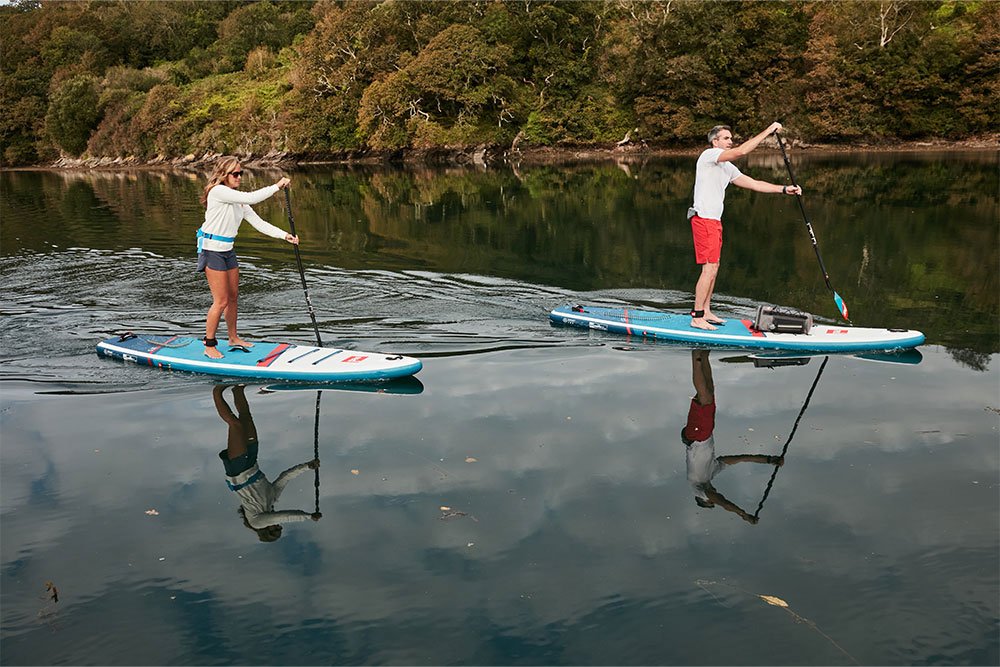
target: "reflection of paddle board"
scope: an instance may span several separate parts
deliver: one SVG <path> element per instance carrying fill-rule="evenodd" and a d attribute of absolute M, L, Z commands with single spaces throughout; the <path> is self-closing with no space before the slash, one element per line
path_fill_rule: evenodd
<path fill-rule="evenodd" d="M 808 334 L 777 333 L 760 331 L 753 328 L 753 321 L 746 319 L 730 319 L 712 331 L 691 328 L 688 314 L 639 309 L 595 306 L 573 306 L 565 305 L 551 311 L 550 319 L 553 323 L 688 343 L 734 347 L 811 351 L 816 352 L 862 352 L 911 348 L 924 343 L 925 337 L 920 331 L 852 327 L 836 325 L 815 324 Z"/>
<path fill-rule="evenodd" d="M 97 346 L 98 354 L 167 370 L 178 370 L 225 376 L 291 381 L 331 382 L 390 379 L 409 376 L 418 372 L 423 365 L 419 360 L 404 356 L 284 343 L 255 342 L 249 352 L 234 350 L 220 344 L 219 348 L 226 356 L 216 361 L 205 356 L 202 341 L 190 337 L 176 336 L 127 334 L 102 341 Z"/>
<path fill-rule="evenodd" d="M 302 383 L 270 384 L 260 387 L 260 393 L 309 390 L 367 392 L 400 395 L 417 395 L 423 392 L 424 387 L 420 380 L 412 376 L 408 376 L 379 381 L 357 381 L 346 383 Z"/>
<path fill-rule="evenodd" d="M 877 352 L 861 353 L 854 355 L 858 358 L 870 361 L 887 363 L 915 365 L 921 363 L 923 357 L 921 351 L 914 349 L 908 349 L 892 352 L 881 353 Z"/>
<path fill-rule="evenodd" d="M 754 367 L 773 368 L 784 366 L 805 365 L 813 358 L 836 353 L 790 351 L 777 350 L 751 353 L 743 356 L 721 358 L 720 361 L 728 363 L 753 363 Z M 913 365 L 921 363 L 922 355 L 918 349 L 903 349 L 905 350 L 855 353 L 845 353 L 838 356 L 854 358 L 869 361 L 892 364 Z"/>

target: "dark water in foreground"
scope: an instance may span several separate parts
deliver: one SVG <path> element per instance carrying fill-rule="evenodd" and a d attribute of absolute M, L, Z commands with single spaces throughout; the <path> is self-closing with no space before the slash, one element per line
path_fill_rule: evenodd
<path fill-rule="evenodd" d="M 714 350 L 707 355 L 717 403 L 714 456 L 737 456 L 711 480 L 714 508 L 696 504 L 681 437 L 694 387 L 694 350 L 548 325 L 547 309 L 573 301 L 688 307 L 695 275 L 683 213 L 691 184 L 690 160 L 491 172 L 316 169 L 294 175 L 293 203 L 312 297 L 327 344 L 416 355 L 426 364 L 417 381 L 370 386 L 287 387 L 250 383 L 243 391 L 259 437 L 259 465 L 270 480 L 319 453 L 322 467 L 289 480 L 276 508 L 322 513 L 320 520 L 286 524 L 278 541 L 265 543 L 244 525 L 218 456 L 229 434 L 212 397 L 220 383 L 208 377 L 167 373 L 98 359 L 93 344 L 116 330 L 198 332 L 209 299 L 192 260 L 199 182 L 184 175 L 0 173 L 0 439 L 0 662 L 13 664 L 996 664 L 1000 658 L 1000 393 L 998 323 L 998 168 L 996 155 L 838 156 L 804 160 L 796 166 L 831 278 L 859 325 L 913 327 L 929 335 L 918 356 L 871 360 L 851 356 L 815 357 L 768 368 L 739 350 Z M 836 315 L 793 201 L 733 192 L 716 310 L 746 317 L 762 301 L 799 306 L 830 322 Z M 241 329 L 254 338 L 310 342 L 312 334 L 290 250 L 245 226 L 237 246 L 243 268 Z M 764 156 L 745 171 L 775 181 L 780 163 Z M 256 207 L 265 218 L 285 226 L 277 200 Z M 273 175 L 257 173 L 246 187 L 265 185 Z M 226 387 L 221 398 L 235 409 L 234 388 Z M 783 466 L 764 462 L 785 450 Z"/>

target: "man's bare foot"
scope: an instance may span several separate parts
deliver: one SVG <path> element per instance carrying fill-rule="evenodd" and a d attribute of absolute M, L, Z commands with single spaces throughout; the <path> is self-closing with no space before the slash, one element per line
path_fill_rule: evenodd
<path fill-rule="evenodd" d="M 216 346 L 205 346 L 204 351 L 204 355 L 212 359 L 222 359 L 224 356 L 222 352 L 218 350 Z"/>
<path fill-rule="evenodd" d="M 238 337 L 229 337 L 229 342 L 230 346 L 238 346 L 242 347 L 249 348 L 253 347 L 253 344 Z"/>
<path fill-rule="evenodd" d="M 716 330 L 716 327 L 710 324 L 703 318 L 692 318 L 691 320 L 690 327 L 705 330 Z"/>

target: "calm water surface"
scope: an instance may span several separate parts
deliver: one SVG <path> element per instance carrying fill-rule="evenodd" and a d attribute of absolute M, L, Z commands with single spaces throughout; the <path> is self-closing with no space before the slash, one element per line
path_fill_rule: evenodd
<path fill-rule="evenodd" d="M 293 174 L 293 204 L 311 295 L 327 344 L 418 356 L 426 365 L 417 380 L 377 385 L 309 387 L 250 383 L 243 389 L 205 377 L 128 366 L 96 357 L 94 343 L 119 330 L 198 333 L 210 299 L 193 261 L 200 177 L 181 173 L 0 173 L 0 437 L 0 660 L 5 664 L 996 664 L 1000 658 L 1000 446 L 998 159 L 996 154 L 798 156 L 796 167 L 831 278 L 858 325 L 918 328 L 929 337 L 917 355 L 890 357 L 822 356 L 770 364 L 739 350 L 714 349 L 707 356 L 717 407 L 713 453 L 728 464 L 711 479 L 714 508 L 697 505 L 679 432 L 687 420 L 699 351 L 548 325 L 546 311 L 567 301 L 689 308 L 696 274 L 684 213 L 693 181 L 693 159 L 487 171 L 317 168 Z M 762 301 L 797 306 L 830 323 L 837 316 L 793 199 L 730 192 L 717 311 L 748 317 Z M 242 267 L 241 329 L 250 337 L 308 343 L 313 336 L 290 248 L 244 228 L 237 246 Z M 285 524 L 280 540 L 265 543 L 244 525 L 218 456 L 230 432 L 215 403 L 220 388 L 222 401 L 252 417 L 258 434 L 260 467 L 270 480 L 318 454 L 323 464 L 288 481 L 276 508 L 322 513 L 320 520 Z M 781 181 L 781 156 L 759 155 L 745 169 L 755 177 Z M 255 207 L 267 220 L 286 226 L 279 198 Z M 248 189 L 272 182 L 278 174 L 248 171 Z M 765 462 L 784 451 L 783 466 Z"/>

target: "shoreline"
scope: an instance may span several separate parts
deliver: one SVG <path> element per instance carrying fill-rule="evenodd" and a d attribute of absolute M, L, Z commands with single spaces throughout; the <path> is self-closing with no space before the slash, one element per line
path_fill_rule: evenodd
<path fill-rule="evenodd" d="M 261 155 L 239 155 L 243 164 L 251 168 L 291 168 L 327 165 L 351 165 L 462 166 L 493 168 L 513 163 L 517 165 L 550 165 L 592 162 L 629 162 L 663 157 L 698 156 L 704 147 L 654 147 L 633 144 L 625 146 L 589 145 L 546 147 L 529 147 L 511 151 L 509 147 L 487 146 L 456 148 L 413 149 L 393 151 L 358 151 L 322 154 L 293 154 L 274 151 Z M 848 154 L 855 153 L 878 154 L 905 153 L 1000 152 L 1000 134 L 989 137 L 958 141 L 931 140 L 925 141 L 837 144 L 812 144 L 795 140 L 787 143 L 790 149 L 801 154 Z M 193 154 L 172 158 L 161 156 L 146 161 L 135 158 L 75 158 L 63 157 L 49 164 L 17 167 L 0 167 L 0 171 L 43 171 L 202 170 L 224 154 L 210 152 L 199 156 Z M 774 146 L 762 145 L 763 152 L 778 149 Z"/>

